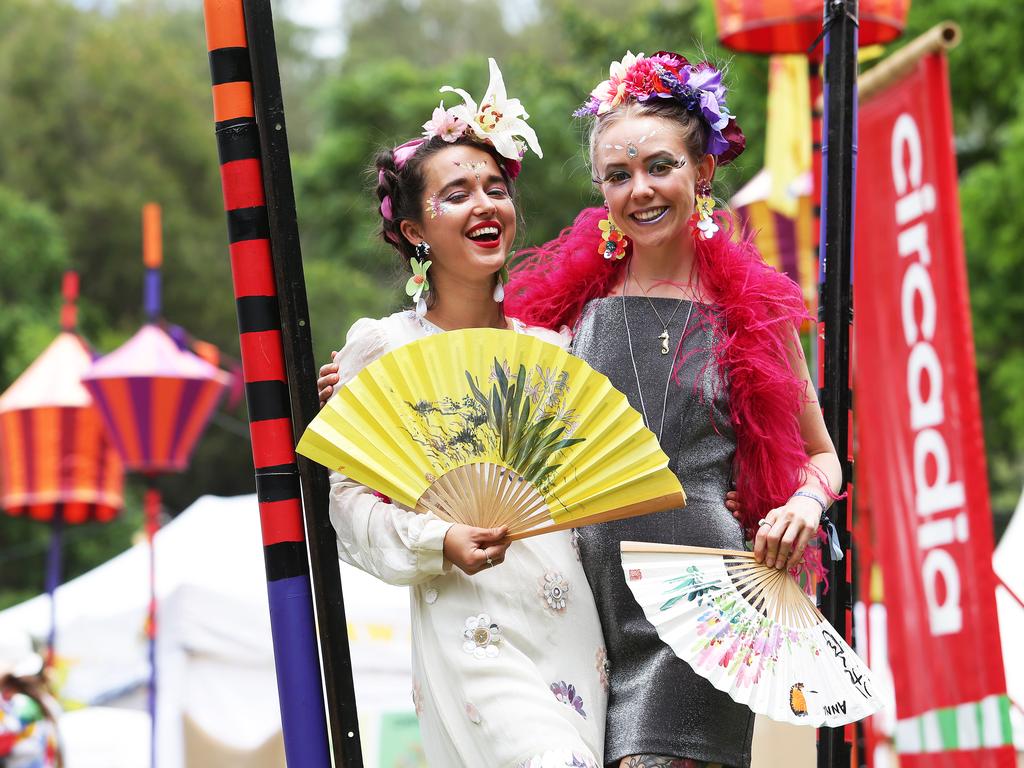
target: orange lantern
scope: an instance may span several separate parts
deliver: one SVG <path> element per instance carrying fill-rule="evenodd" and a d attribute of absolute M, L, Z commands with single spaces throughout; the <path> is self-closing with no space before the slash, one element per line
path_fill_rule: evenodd
<path fill-rule="evenodd" d="M 714 0 L 720 42 L 726 47 L 736 51 L 767 54 L 786 53 L 806 53 L 821 31 L 823 19 L 823 0 Z M 891 42 L 903 32 L 911 0 L 859 0 L 859 46 Z"/>

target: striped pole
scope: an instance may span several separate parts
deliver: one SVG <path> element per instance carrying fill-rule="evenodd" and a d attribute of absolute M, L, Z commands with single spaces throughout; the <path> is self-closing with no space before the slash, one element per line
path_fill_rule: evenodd
<path fill-rule="evenodd" d="M 54 505 L 53 516 L 51 522 L 51 539 L 47 559 L 45 586 L 50 601 L 50 628 L 48 636 L 45 664 L 48 669 L 56 663 L 57 619 L 56 592 L 61 582 L 62 572 L 64 516 L 64 504 L 59 502 Z M 70 270 L 64 273 L 62 281 L 62 295 L 63 301 L 60 317 L 61 331 L 68 333 L 77 333 L 77 301 L 79 293 L 79 277 L 77 272 Z"/>
<path fill-rule="evenodd" d="M 260 133 L 262 172 L 282 330 L 285 337 L 284 356 L 288 377 L 294 444 L 298 442 L 304 429 L 319 413 L 316 381 L 318 364 L 314 355 L 292 179 L 282 90 L 278 65 L 271 0 L 242 0 L 251 69 L 256 121 Z M 353 679 L 336 538 L 329 511 L 330 486 L 325 468 L 301 456 L 298 460 L 302 494 L 329 725 L 336 764 L 348 768 L 362 768 L 362 759 Z"/>
<path fill-rule="evenodd" d="M 214 115 L 230 247 L 230 255 L 262 531 L 276 669 L 287 764 L 291 768 L 331 768 L 326 722 L 326 715 L 314 625 L 312 595 L 300 497 L 300 485 L 293 438 L 281 326 L 271 249 L 245 24 L 241 0 L 203 0 L 213 91 Z"/>
<path fill-rule="evenodd" d="M 156 475 L 149 472 L 146 476 L 147 487 L 144 496 L 144 527 L 149 550 L 149 583 L 150 591 L 146 625 L 147 650 L 150 673 L 147 695 L 147 706 L 151 718 L 150 741 L 150 767 L 156 768 L 158 761 L 157 693 L 158 675 L 156 649 L 157 627 L 156 567 L 155 558 L 155 534 L 159 530 L 162 501 L 160 491 L 156 483 Z"/>
<path fill-rule="evenodd" d="M 213 106 L 231 262 L 231 275 L 238 312 L 242 359 L 263 539 L 263 552 L 270 608 L 270 626 L 281 707 L 281 722 L 285 737 L 285 755 L 290 768 L 331 768 L 331 759 L 328 751 L 327 720 L 313 628 L 313 609 L 299 489 L 299 475 L 292 444 L 292 430 L 278 300 L 273 271 L 248 50 L 241 0 L 205 0 L 207 47 L 210 52 L 210 72 L 213 83 Z"/>
<path fill-rule="evenodd" d="M 149 585 L 150 591 L 146 627 L 148 661 L 150 670 L 147 695 L 147 706 L 151 720 L 150 757 L 150 768 L 157 768 L 158 762 L 157 694 L 158 676 L 156 648 L 157 636 L 157 603 L 155 534 L 159 530 L 162 501 L 155 471 L 146 474 L 146 490 L 144 496 L 144 527 L 149 553 Z M 144 268 L 143 305 L 148 322 L 156 323 L 161 313 L 162 303 L 161 275 L 162 261 L 162 238 L 161 207 L 155 203 L 146 203 L 142 210 L 142 247 Z"/>

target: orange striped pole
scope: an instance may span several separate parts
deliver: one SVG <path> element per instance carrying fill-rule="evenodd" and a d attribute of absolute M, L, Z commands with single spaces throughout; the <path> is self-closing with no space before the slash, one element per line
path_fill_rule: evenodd
<path fill-rule="evenodd" d="M 204 0 L 216 128 L 253 455 L 262 528 L 271 620 L 286 757 L 289 768 L 331 768 L 328 734 L 329 713 L 335 768 L 361 768 L 362 763 L 335 536 L 327 512 L 327 474 L 298 461 L 293 449 L 299 432 L 316 412 L 315 372 L 294 209 L 286 135 L 269 0 Z M 316 631 L 319 626 L 324 677 L 320 673 Z M 314 587 L 317 613 L 314 623 Z"/>

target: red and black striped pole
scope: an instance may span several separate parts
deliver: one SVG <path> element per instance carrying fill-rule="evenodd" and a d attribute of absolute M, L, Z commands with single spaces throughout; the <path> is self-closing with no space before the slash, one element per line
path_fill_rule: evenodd
<path fill-rule="evenodd" d="M 335 768 L 361 768 L 362 763 L 335 540 L 327 512 L 327 477 L 304 462 L 300 468 L 294 449 L 298 433 L 316 412 L 315 372 L 298 241 L 280 89 L 269 1 L 243 4 L 242 0 L 204 0 L 216 127 L 253 454 L 262 528 L 271 620 L 286 757 L 290 768 L 330 768 L 332 763 L 327 729 L 329 712 Z M 321 679 L 315 626 L 320 628 L 324 675 Z M 316 589 L 317 623 L 314 619 L 313 585 Z M 303 497 L 306 503 L 306 531 L 303 524 Z M 309 559 L 315 564 L 311 583 Z"/>

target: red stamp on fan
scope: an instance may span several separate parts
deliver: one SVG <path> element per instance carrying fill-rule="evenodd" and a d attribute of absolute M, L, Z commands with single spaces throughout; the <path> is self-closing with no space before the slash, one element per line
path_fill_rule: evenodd
<path fill-rule="evenodd" d="M 642 569 L 629 569 L 628 576 L 630 581 L 640 580 L 643 578 Z"/>

